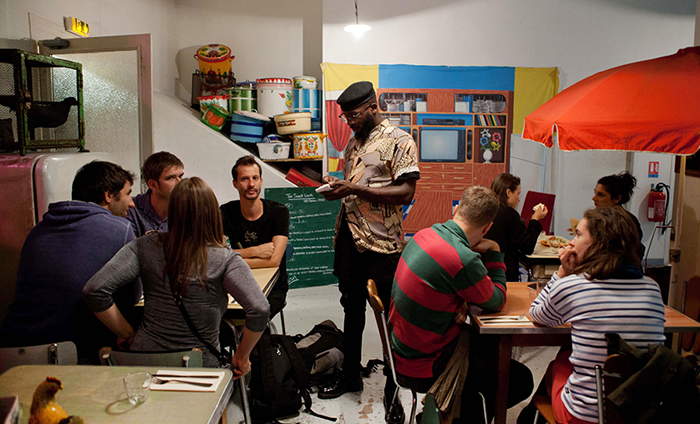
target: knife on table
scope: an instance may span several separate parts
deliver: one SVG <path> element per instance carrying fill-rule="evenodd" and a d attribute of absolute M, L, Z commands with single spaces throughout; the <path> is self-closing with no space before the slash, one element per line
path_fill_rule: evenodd
<path fill-rule="evenodd" d="M 195 375 L 167 374 L 156 374 L 155 377 L 176 378 L 213 378 L 217 379 L 222 376 L 220 375 Z"/>

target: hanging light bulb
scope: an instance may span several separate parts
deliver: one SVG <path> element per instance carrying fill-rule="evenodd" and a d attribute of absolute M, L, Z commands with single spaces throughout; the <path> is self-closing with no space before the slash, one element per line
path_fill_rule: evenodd
<path fill-rule="evenodd" d="M 344 31 L 349 33 L 358 34 L 366 32 L 372 29 L 369 25 L 359 24 L 359 22 L 357 0 L 355 0 L 355 11 L 356 23 L 354 24 L 348 25 L 344 27 Z"/>

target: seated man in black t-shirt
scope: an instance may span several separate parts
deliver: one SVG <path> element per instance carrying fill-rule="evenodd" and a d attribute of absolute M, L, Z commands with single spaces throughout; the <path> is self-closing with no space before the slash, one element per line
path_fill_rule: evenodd
<path fill-rule="evenodd" d="M 224 234 L 228 237 L 232 248 L 240 253 L 250 268 L 258 268 L 279 266 L 279 278 L 268 296 L 270 307 L 270 319 L 285 306 L 288 287 L 285 254 L 289 232 L 289 213 L 286 207 L 280 203 L 260 198 L 262 183 L 262 171 L 254 156 L 248 155 L 238 159 L 232 169 L 233 185 L 239 191 L 240 199 L 221 205 Z"/>

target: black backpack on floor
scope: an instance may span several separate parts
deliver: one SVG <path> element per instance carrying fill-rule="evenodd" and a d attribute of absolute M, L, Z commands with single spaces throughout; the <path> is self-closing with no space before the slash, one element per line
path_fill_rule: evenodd
<path fill-rule="evenodd" d="M 251 402 L 251 415 L 254 423 L 266 423 L 281 418 L 296 416 L 301 408 L 303 396 L 306 392 L 309 375 L 301 357 L 290 336 L 282 335 L 271 335 L 267 329 L 250 355 L 251 367 L 250 396 Z"/>
<path fill-rule="evenodd" d="M 302 359 L 309 373 L 309 386 L 323 385 L 329 382 L 333 379 L 334 373 L 342 366 L 343 354 L 342 356 L 343 348 L 342 344 L 343 338 L 343 332 L 339 330 L 332 320 L 326 320 L 316 325 L 315 325 L 311 331 L 305 335 L 297 335 L 293 337 L 299 351 Z M 329 360 L 332 356 L 333 360 Z"/>

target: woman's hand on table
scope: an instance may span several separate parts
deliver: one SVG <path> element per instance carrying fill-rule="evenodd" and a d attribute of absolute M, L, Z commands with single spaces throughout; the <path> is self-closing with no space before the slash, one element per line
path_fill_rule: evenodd
<path fill-rule="evenodd" d="M 578 262 L 578 258 L 572 245 L 559 248 L 558 255 L 561 264 L 558 271 L 557 270 L 557 275 L 561 278 L 565 277 L 573 273 L 573 270 L 576 266 Z"/>

